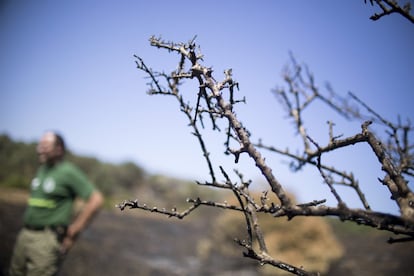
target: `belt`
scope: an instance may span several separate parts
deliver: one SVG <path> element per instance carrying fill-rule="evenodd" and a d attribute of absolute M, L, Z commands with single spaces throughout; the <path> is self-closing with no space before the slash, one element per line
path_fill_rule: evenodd
<path fill-rule="evenodd" d="M 38 226 L 28 225 L 24 225 L 24 229 L 25 228 L 29 230 L 36 231 L 43 231 L 47 229 L 50 229 L 61 234 L 65 233 L 67 229 L 67 226 L 62 225 L 58 226 L 51 225 L 49 226 Z"/>
<path fill-rule="evenodd" d="M 48 226 L 38 226 L 28 225 L 24 225 L 24 229 L 25 228 L 29 230 L 36 231 L 42 231 L 50 227 Z"/>
<path fill-rule="evenodd" d="M 57 226 L 52 225 L 48 226 L 38 226 L 28 225 L 24 225 L 24 228 L 28 230 L 35 231 L 43 231 L 49 229 L 53 231 L 56 234 L 59 241 L 62 241 L 66 234 L 67 230 L 67 226 L 63 225 Z"/>

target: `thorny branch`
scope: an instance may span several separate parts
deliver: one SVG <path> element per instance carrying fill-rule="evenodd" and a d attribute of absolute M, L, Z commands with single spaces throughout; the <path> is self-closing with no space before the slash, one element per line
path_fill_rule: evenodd
<path fill-rule="evenodd" d="M 399 14 L 414 24 L 414 16 L 410 14 L 411 10 L 411 2 L 406 2 L 402 7 L 399 3 L 399 1 L 393 0 L 369 0 L 371 5 L 376 5 L 382 9 L 381 13 L 376 13 L 370 17 L 370 19 L 375 21 L 380 19 L 381 18 L 386 15 L 389 15 L 394 13 Z M 364 0 L 365 3 L 367 3 L 367 0 Z"/>
<path fill-rule="evenodd" d="M 413 146 L 410 142 L 408 136 L 412 129 L 409 122 L 405 124 L 394 124 L 381 117 L 353 94 L 346 98 L 339 97 L 330 86 L 326 86 L 330 95 L 325 95 L 317 87 L 313 76 L 307 68 L 297 63 L 292 57 L 291 67 L 287 67 L 284 78 L 289 89 L 276 89 L 274 92 L 286 110 L 302 140 L 304 148 L 302 154 L 293 154 L 288 149 L 284 150 L 258 142 L 254 144 L 250 139 L 250 133 L 237 118 L 234 110 L 235 105 L 246 101 L 235 99 L 234 88 L 238 88 L 238 84 L 233 78 L 231 69 L 225 71 L 222 81 L 217 81 L 213 76 L 213 69 L 202 64 L 203 58 L 193 39 L 187 43 L 166 42 L 160 38 L 151 37 L 150 42 L 152 46 L 179 54 L 178 68 L 169 74 L 156 72 L 149 68 L 140 57 L 136 56 L 136 66 L 150 78 L 148 94 L 170 96 L 176 99 L 180 108 L 188 120 L 193 132 L 199 143 L 211 177 L 210 181 L 198 184 L 232 191 L 238 204 L 232 204 L 210 201 L 199 198 L 187 200 L 191 207 L 181 212 L 174 208 L 169 210 L 150 207 L 136 200 L 127 200 L 117 206 L 122 210 L 126 208 L 139 209 L 181 219 L 185 217 L 201 206 L 206 206 L 244 213 L 248 239 L 244 240 L 235 239 L 237 243 L 247 250 L 245 256 L 252 258 L 263 264 L 269 264 L 297 275 L 313 275 L 303 269 L 287 264 L 268 254 L 266 243 L 258 219 L 257 213 L 263 213 L 275 218 L 284 217 L 291 219 L 297 216 L 333 216 L 345 221 L 350 221 L 403 235 L 404 240 L 414 239 L 414 196 L 405 177 L 413 175 Z M 383 213 L 372 210 L 355 176 L 350 172 L 343 171 L 323 162 L 325 154 L 358 143 L 366 144 L 371 148 L 385 174 L 380 182 L 388 187 L 391 197 L 400 208 L 401 216 Z M 278 180 L 262 156 L 259 149 L 281 155 L 292 159 L 292 169 L 299 170 L 305 166 L 310 166 L 316 168 L 338 202 L 336 206 L 327 206 L 324 198 L 295 205 L 287 195 L 285 188 Z M 219 121 L 224 121 L 228 127 L 225 133 L 224 153 L 234 156 L 236 164 L 243 153 L 253 160 L 269 186 L 270 191 L 263 192 L 259 202 L 250 195 L 249 189 L 251 181 L 246 181 L 241 173 L 237 172 L 238 180 L 234 181 L 222 166 L 217 173 L 214 167 L 201 129 L 205 127 L 203 114 L 207 114 L 213 131 L 221 132 Z M 329 142 L 324 146 L 309 136 L 305 124 L 303 112 L 316 101 L 320 101 L 347 119 L 365 120 L 361 127 L 361 131 L 349 137 L 335 136 L 333 130 L 334 122 L 329 122 Z M 355 189 L 365 209 L 349 208 L 336 188 L 337 184 Z M 183 81 L 196 79 L 198 92 L 192 94 L 195 106 L 185 100 L 180 88 Z M 389 138 L 385 144 L 369 128 L 371 123 L 384 125 L 388 130 Z M 357 106 L 364 108 L 369 115 L 362 115 Z M 276 196 L 277 202 L 270 200 L 269 192 Z M 221 182 L 217 180 L 218 173 L 224 177 L 225 181 Z M 255 240 L 259 248 L 253 246 Z M 231 148 L 235 144 L 239 147 Z"/>
<path fill-rule="evenodd" d="M 349 93 L 349 99 L 342 99 L 335 94 L 330 86 L 326 87 L 330 93 L 330 98 L 323 95 L 314 83 L 314 79 L 306 67 L 306 77 L 302 76 L 303 68 L 292 58 L 291 67 L 286 68 L 284 78 L 288 85 L 289 89 L 276 89 L 274 92 L 288 113 L 302 138 L 304 149 L 303 155 L 292 154 L 287 150 L 283 151 L 264 145 L 260 142 L 256 145 L 289 157 L 297 161 L 296 170 L 300 169 L 305 165 L 311 165 L 316 166 L 337 200 L 342 203 L 332 184 L 340 184 L 339 181 L 334 180 L 334 176 L 340 177 L 348 183 L 347 185 L 355 189 L 366 210 L 370 209 L 367 201 L 352 173 L 343 172 L 331 166 L 322 165 L 319 158 L 322 154 L 358 143 L 367 143 L 373 151 L 386 174 L 381 182 L 388 187 L 393 200 L 397 203 L 404 218 L 412 223 L 414 215 L 412 206 L 414 201 L 413 194 L 409 187 L 404 175 L 412 176 L 413 166 L 413 146 L 408 139 L 408 135 L 412 128 L 409 121 L 406 125 L 400 123 L 394 124 L 383 118 L 354 94 Z M 319 146 L 308 134 L 301 116 L 311 103 L 318 100 L 324 102 L 341 115 L 345 110 L 347 119 L 367 120 L 362 124 L 362 132 L 352 136 L 340 139 L 340 136 L 334 137 L 332 129 L 332 125 L 330 121 L 329 142 L 326 146 Z M 388 139 L 386 145 L 367 127 L 374 122 L 383 125 L 388 129 Z M 367 111 L 369 115 L 364 115 L 352 104 L 351 100 L 360 105 Z M 323 171 L 330 173 L 329 178 Z M 316 149 L 311 148 L 312 143 Z"/>

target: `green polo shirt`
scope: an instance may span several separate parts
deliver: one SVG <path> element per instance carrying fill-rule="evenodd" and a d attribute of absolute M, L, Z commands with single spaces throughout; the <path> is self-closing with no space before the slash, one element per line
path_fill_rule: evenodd
<path fill-rule="evenodd" d="M 52 226 L 69 225 L 72 218 L 73 204 L 76 197 L 87 200 L 93 192 L 94 187 L 81 170 L 71 163 L 67 161 L 62 161 L 52 166 L 42 165 L 38 170 L 36 177 L 32 180 L 31 187 L 31 195 L 28 201 L 28 206 L 25 212 L 24 219 L 25 225 L 41 227 L 46 226 Z"/>

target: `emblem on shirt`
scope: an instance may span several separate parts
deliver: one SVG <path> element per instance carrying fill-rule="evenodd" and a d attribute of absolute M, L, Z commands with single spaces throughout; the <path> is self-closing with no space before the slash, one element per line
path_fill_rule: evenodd
<path fill-rule="evenodd" d="M 32 190 L 35 190 L 39 187 L 40 183 L 39 179 L 38 178 L 34 178 L 31 183 L 31 186 Z"/>
<path fill-rule="evenodd" d="M 49 193 L 53 191 L 54 191 L 56 184 L 55 186 L 55 182 L 54 179 L 49 177 L 44 180 L 43 187 L 44 192 Z"/>

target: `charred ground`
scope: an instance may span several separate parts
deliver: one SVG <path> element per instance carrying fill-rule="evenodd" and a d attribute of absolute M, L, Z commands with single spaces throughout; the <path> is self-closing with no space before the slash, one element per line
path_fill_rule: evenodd
<path fill-rule="evenodd" d="M 203 259 L 199 241 L 208 235 L 212 229 L 211 220 L 218 215 L 216 210 L 193 216 L 184 220 L 169 219 L 154 215 L 146 215 L 134 210 L 122 212 L 114 208 L 114 210 L 105 210 L 101 212 L 90 226 L 80 237 L 78 242 L 69 254 L 64 264 L 61 275 L 199 275 L 259 275 L 258 266 L 256 262 L 243 258 L 241 252 L 239 257 L 222 255 L 219 251 Z M 390 234 L 337 222 L 333 222 L 333 228 L 338 238 L 345 248 L 344 256 L 337 262 L 333 264 L 328 275 L 411 275 L 414 270 L 414 264 L 412 260 L 414 249 L 414 243 L 396 244 L 390 245 L 385 242 Z M 0 258 L 1 273 L 6 276 L 11 252 L 18 231 L 22 225 L 21 220 L 25 205 L 19 199 L 13 200 L 0 198 L 0 239 L 1 243 Z"/>

